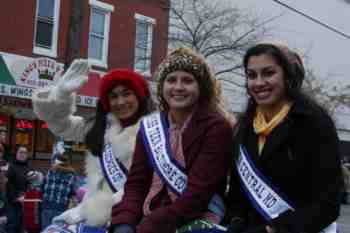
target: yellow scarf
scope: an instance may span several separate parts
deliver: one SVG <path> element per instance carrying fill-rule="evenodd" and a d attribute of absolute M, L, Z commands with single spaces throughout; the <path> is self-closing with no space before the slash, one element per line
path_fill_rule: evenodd
<path fill-rule="evenodd" d="M 260 155 L 264 146 L 266 142 L 266 139 L 268 136 L 277 125 L 280 124 L 287 115 L 290 109 L 292 104 L 291 103 L 287 103 L 282 106 L 282 107 L 280 111 L 267 123 L 263 114 L 260 108 L 258 106 L 257 108 L 253 123 L 255 133 L 259 135 L 258 142 L 258 147 L 259 155 Z"/>

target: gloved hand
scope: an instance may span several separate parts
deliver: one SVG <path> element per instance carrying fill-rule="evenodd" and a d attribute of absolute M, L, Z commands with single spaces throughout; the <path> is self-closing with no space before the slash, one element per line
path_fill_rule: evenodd
<path fill-rule="evenodd" d="M 64 212 L 60 215 L 57 216 L 53 218 L 53 222 L 56 222 L 63 221 L 66 223 L 71 224 L 75 224 L 83 220 L 82 214 L 82 210 L 81 205 L 79 205 L 75 207 Z"/>
<path fill-rule="evenodd" d="M 118 225 L 114 228 L 113 233 L 135 233 L 135 230 L 132 228 L 133 227 L 127 224 L 120 224 L 122 225 Z"/>
<path fill-rule="evenodd" d="M 244 219 L 236 217 L 232 218 L 228 227 L 228 228 L 227 232 L 230 233 L 242 233 L 243 231 L 246 227 L 246 225 Z"/>
<path fill-rule="evenodd" d="M 65 95 L 69 95 L 73 92 L 77 91 L 80 87 L 88 81 L 88 74 L 90 67 L 90 66 L 87 60 L 83 59 L 77 59 L 72 62 L 72 63 L 68 69 L 65 73 L 59 80 L 57 84 L 57 86 L 64 96 Z"/>

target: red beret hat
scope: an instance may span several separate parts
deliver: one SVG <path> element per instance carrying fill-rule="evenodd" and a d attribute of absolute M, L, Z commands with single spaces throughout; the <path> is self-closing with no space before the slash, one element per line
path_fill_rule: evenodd
<path fill-rule="evenodd" d="M 118 85 L 123 85 L 130 89 L 134 91 L 140 102 L 149 96 L 149 91 L 147 82 L 144 77 L 137 73 L 131 70 L 127 69 L 114 69 L 104 75 L 101 81 L 99 91 L 99 95 L 100 101 L 103 107 L 104 111 L 109 112 L 110 110 L 109 102 L 108 98 L 108 94 L 112 89 Z"/>

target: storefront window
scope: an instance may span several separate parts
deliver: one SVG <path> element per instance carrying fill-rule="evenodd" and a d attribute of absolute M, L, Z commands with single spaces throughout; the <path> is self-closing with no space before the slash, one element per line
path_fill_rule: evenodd
<path fill-rule="evenodd" d="M 33 151 L 33 121 L 24 119 L 16 119 L 15 122 L 15 126 L 14 143 L 15 141 L 14 145 L 22 145 L 26 147 L 30 153 L 31 155 Z"/>
<path fill-rule="evenodd" d="M 7 131 L 8 129 L 8 127 L 9 117 L 5 115 L 1 115 L 0 113 L 0 131 Z"/>
<path fill-rule="evenodd" d="M 36 157 L 45 158 L 51 158 L 52 150 L 55 138 L 48 128 L 48 126 L 46 122 L 41 121 L 37 120 L 36 123 L 36 136 L 35 145 Z"/>
<path fill-rule="evenodd" d="M 0 115 L 0 142 L 6 144 L 7 146 L 8 142 L 8 127 L 9 117 L 5 115 Z"/>

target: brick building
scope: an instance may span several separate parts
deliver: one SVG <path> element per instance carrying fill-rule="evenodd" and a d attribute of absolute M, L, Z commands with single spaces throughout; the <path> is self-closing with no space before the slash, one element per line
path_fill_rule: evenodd
<path fill-rule="evenodd" d="M 39 121 L 33 113 L 30 99 L 32 92 L 35 88 L 46 86 L 57 80 L 74 58 L 88 58 L 93 66 L 88 83 L 79 91 L 77 115 L 89 116 L 93 114 L 96 101 L 99 78 L 107 71 L 112 68 L 119 67 L 131 68 L 141 73 L 148 79 L 167 52 L 167 41 L 170 0 L 76 0 L 72 1 L 56 0 L 13 0 L 2 2 L 0 10 L 0 25 L 2 33 L 0 39 L 0 130 L 7 131 L 7 140 L 13 152 L 16 144 L 25 144 L 31 153 L 33 162 L 48 161 L 55 138 L 47 128 L 46 123 Z M 76 154 L 84 147 L 75 143 L 73 148 Z"/>

